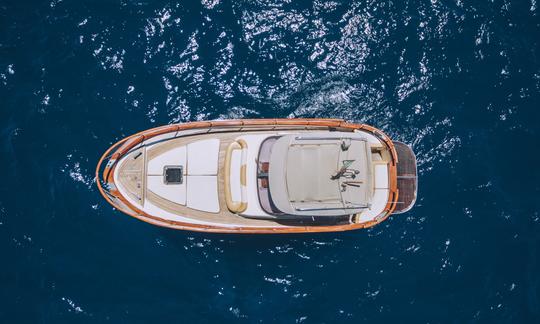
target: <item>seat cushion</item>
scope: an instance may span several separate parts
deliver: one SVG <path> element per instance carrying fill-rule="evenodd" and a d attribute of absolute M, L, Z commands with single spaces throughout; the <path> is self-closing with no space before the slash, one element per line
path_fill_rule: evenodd
<path fill-rule="evenodd" d="M 187 207 L 207 212 L 216 213 L 220 211 L 217 186 L 217 176 L 193 176 L 189 175 L 186 176 L 187 188 Z"/>
<path fill-rule="evenodd" d="M 377 189 L 388 189 L 389 187 L 388 171 L 388 167 L 386 163 L 378 163 L 374 165 L 374 188 Z"/>
<path fill-rule="evenodd" d="M 193 142 L 187 145 L 187 175 L 217 175 L 218 167 L 219 150 L 220 140 L 218 139 L 210 139 Z"/>
<path fill-rule="evenodd" d="M 184 175 L 186 172 L 186 146 L 181 146 L 176 148 L 169 150 L 161 154 L 156 156 L 148 161 L 147 175 L 163 175 L 165 166 L 184 166 Z"/>

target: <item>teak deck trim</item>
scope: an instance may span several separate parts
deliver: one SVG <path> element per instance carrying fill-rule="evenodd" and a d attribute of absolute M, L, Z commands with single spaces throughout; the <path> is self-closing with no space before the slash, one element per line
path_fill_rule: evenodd
<path fill-rule="evenodd" d="M 131 216 L 154 225 L 177 229 L 208 232 L 225 233 L 290 233 L 343 231 L 371 227 L 385 220 L 395 209 L 399 194 L 397 186 L 397 170 L 398 156 L 392 140 L 381 131 L 369 125 L 348 123 L 340 119 L 248 119 L 244 120 L 229 120 L 187 123 L 162 126 L 137 133 L 121 140 L 110 147 L 101 157 L 98 162 L 95 175 L 98 188 L 102 196 L 114 207 Z M 130 203 L 116 188 L 113 175 L 116 167 L 116 163 L 120 158 L 138 145 L 149 139 L 163 134 L 195 129 L 219 129 L 223 132 L 227 131 L 227 127 L 252 127 L 261 126 L 270 130 L 276 127 L 286 127 L 297 128 L 301 126 L 308 127 L 325 127 L 329 129 L 339 129 L 351 131 L 360 130 L 369 132 L 385 143 L 391 154 L 392 159 L 389 164 L 389 174 L 390 184 L 388 201 L 383 211 L 372 221 L 361 223 L 354 223 L 342 225 L 316 226 L 297 226 L 281 225 L 256 227 L 208 225 L 196 224 L 163 219 L 146 213 Z M 103 163 L 107 158 L 108 160 L 100 178 L 100 172 Z M 143 159 L 148 158 L 145 151 Z M 107 184 L 108 190 L 103 187 Z"/>

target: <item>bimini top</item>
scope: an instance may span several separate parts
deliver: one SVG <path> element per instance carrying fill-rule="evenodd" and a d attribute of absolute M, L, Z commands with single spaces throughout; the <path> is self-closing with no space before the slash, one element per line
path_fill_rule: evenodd
<path fill-rule="evenodd" d="M 287 135 L 280 137 L 273 146 L 269 166 L 269 188 L 273 203 L 283 213 L 291 215 L 333 216 L 355 214 L 370 206 L 372 194 L 372 177 L 371 148 L 366 139 L 357 134 L 351 134 L 346 137 L 327 133 L 318 133 Z"/>

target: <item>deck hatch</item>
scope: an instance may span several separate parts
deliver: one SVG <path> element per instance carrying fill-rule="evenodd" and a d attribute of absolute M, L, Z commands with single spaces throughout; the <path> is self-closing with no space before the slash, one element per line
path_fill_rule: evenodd
<path fill-rule="evenodd" d="M 182 184 L 183 182 L 183 166 L 165 166 L 164 169 L 164 183 L 167 184 Z"/>

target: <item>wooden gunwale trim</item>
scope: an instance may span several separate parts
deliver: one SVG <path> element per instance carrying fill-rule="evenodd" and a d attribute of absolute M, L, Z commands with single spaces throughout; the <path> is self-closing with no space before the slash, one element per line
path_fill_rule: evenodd
<path fill-rule="evenodd" d="M 176 229 L 221 233 L 251 233 L 255 234 L 282 233 L 325 232 L 343 231 L 371 227 L 383 221 L 392 213 L 395 208 L 398 197 L 397 180 L 397 166 L 398 158 L 393 142 L 386 134 L 374 127 L 368 125 L 348 123 L 340 119 L 247 119 L 241 120 L 205 121 L 162 126 L 143 131 L 124 138 L 113 145 L 101 156 L 96 167 L 95 178 L 100 193 L 112 206 L 131 216 L 154 225 Z M 285 125 L 294 126 L 325 126 L 331 128 L 338 127 L 353 130 L 365 130 L 375 135 L 384 142 L 391 153 L 392 160 L 389 165 L 390 179 L 390 188 L 389 198 L 384 210 L 372 221 L 361 223 L 355 223 L 343 225 L 317 226 L 257 227 L 240 226 L 236 227 L 196 224 L 163 219 L 146 213 L 134 206 L 116 190 L 112 190 L 107 194 L 101 183 L 99 173 L 103 162 L 113 149 L 117 148 L 110 158 L 117 160 L 135 146 L 153 137 L 167 133 L 193 129 L 233 126 L 252 126 L 250 125 L 275 126 Z M 113 176 L 116 165 L 109 169 L 107 165 L 103 172 L 105 183 L 115 185 Z M 109 194 L 120 201 L 130 209 L 126 210 L 112 200 Z"/>

